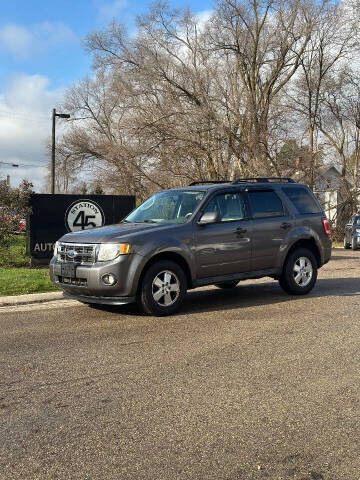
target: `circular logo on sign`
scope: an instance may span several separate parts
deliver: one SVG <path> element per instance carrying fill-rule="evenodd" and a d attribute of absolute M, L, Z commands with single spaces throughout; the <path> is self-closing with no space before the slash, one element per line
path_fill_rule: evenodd
<path fill-rule="evenodd" d="M 97 227 L 103 226 L 105 222 L 105 217 L 103 212 L 101 208 L 98 204 L 91 200 L 78 200 L 69 206 L 66 212 L 65 217 L 65 223 L 66 227 L 69 232 L 74 232 Z"/>

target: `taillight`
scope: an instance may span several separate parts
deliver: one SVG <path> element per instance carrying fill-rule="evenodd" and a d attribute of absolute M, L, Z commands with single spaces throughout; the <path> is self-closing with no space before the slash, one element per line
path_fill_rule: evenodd
<path fill-rule="evenodd" d="M 325 217 L 321 218 L 325 234 L 328 236 L 330 236 L 330 227 L 328 219 Z"/>

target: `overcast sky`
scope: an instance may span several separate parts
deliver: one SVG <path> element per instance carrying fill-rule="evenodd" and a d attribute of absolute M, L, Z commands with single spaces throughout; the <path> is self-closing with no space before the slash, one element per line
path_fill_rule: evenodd
<path fill-rule="evenodd" d="M 0 162 L 31 165 L 18 168 L 0 164 L 0 176 L 11 175 L 11 185 L 16 186 L 23 177 L 34 182 L 36 192 L 41 190 L 47 170 L 46 144 L 50 141 L 51 129 L 51 109 L 60 104 L 65 90 L 80 78 L 89 73 L 91 61 L 84 53 L 81 42 L 85 35 L 95 29 L 101 28 L 115 18 L 126 24 L 130 30 L 134 29 L 134 19 L 136 15 L 145 11 L 151 2 L 138 0 L 115 0 L 111 1 L 95 0 L 15 0 L 1 3 L 0 36 Z M 187 5 L 196 13 L 211 9 L 213 5 L 211 0 L 198 0 L 186 1 L 172 0 L 170 4 L 177 7 Z"/>

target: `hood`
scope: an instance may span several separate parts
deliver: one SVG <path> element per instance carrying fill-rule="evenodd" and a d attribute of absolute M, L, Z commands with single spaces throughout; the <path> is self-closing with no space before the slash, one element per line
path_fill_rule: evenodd
<path fill-rule="evenodd" d="M 128 238 L 134 234 L 152 230 L 156 231 L 171 227 L 176 225 L 162 225 L 151 223 L 123 223 L 119 224 L 111 225 L 66 234 L 59 239 L 64 242 L 85 243 L 117 243 L 122 241 L 124 237 Z"/>

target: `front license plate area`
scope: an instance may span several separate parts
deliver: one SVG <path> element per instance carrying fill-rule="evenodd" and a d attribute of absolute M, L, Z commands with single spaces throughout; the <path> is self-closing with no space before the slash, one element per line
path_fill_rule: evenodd
<path fill-rule="evenodd" d="M 65 265 L 61 265 L 61 275 L 64 279 L 64 277 L 71 278 L 75 278 L 76 276 L 76 265 L 74 264 L 63 264 Z"/>

